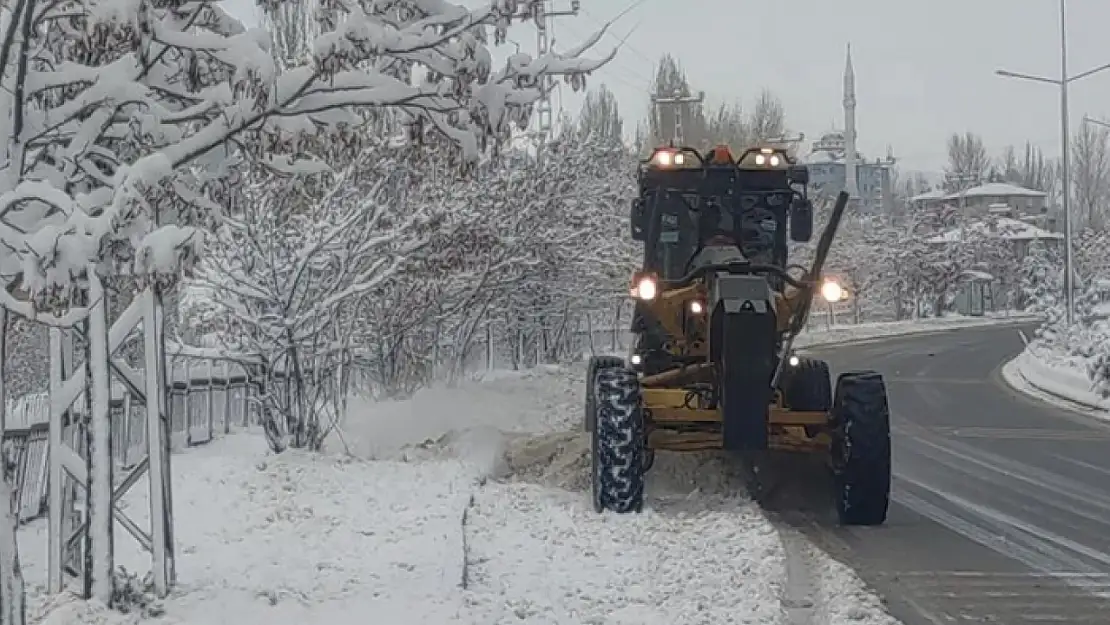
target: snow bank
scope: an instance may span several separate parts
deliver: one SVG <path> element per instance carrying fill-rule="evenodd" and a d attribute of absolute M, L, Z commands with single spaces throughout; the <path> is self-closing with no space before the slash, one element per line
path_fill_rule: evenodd
<path fill-rule="evenodd" d="M 1110 419 L 1110 400 L 1101 397 L 1095 390 L 1080 361 L 1057 354 L 1050 354 L 1034 345 L 1028 348 L 1004 366 L 1002 371 L 1004 379 L 1015 389 L 1051 401 L 1061 402 L 1100 413 Z"/>
<path fill-rule="evenodd" d="M 805 331 L 798 336 L 795 347 L 811 347 L 924 333 L 952 330 L 968 327 L 975 327 L 1036 321 L 1041 319 L 1035 315 L 1011 313 L 978 317 L 955 315 L 945 317 L 889 322 L 879 322 L 850 325 L 835 325 L 830 328 L 819 326 Z M 816 319 L 811 322 L 811 326 L 818 323 Z M 814 315 L 819 316 L 819 312 L 815 311 Z"/>
<path fill-rule="evenodd" d="M 179 587 L 165 603 L 165 623 L 259 625 L 300 625 L 307 623 L 362 625 L 370 618 L 381 625 L 455 622 L 462 609 L 463 539 L 461 518 L 474 488 L 473 474 L 459 463 L 446 461 L 417 463 L 377 462 L 311 456 L 294 452 L 272 456 L 260 436 L 241 433 L 174 457 L 174 486 Z M 46 614 L 44 625 L 111 625 L 138 622 L 138 615 L 127 616 L 75 601 L 44 605 L 45 524 L 37 523 L 19 533 L 25 573 L 32 595 L 32 622 Z M 117 525 L 117 563 L 140 573 L 150 566 L 134 541 Z M 144 524 L 144 497 L 130 500 L 127 513 Z M 142 494 L 146 484 L 140 482 L 135 489 Z"/>

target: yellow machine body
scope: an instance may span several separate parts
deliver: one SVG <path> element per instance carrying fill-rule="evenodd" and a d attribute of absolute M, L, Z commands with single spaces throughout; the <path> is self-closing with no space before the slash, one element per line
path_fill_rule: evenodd
<path fill-rule="evenodd" d="M 722 448 L 722 439 L 719 426 L 723 419 L 720 408 L 702 408 L 699 396 L 685 388 L 691 384 L 712 382 L 714 367 L 709 363 L 707 313 L 693 314 L 690 306 L 695 302 L 705 302 L 708 294 L 704 284 L 699 282 L 686 287 L 662 291 L 653 301 L 646 303 L 653 315 L 663 326 L 671 339 L 668 349 L 674 355 L 704 357 L 705 363 L 669 370 L 641 378 L 644 411 L 648 435 L 647 444 L 650 449 L 674 451 L 695 451 Z M 818 453 L 827 452 L 832 440 L 825 430 L 829 418 L 826 412 L 792 411 L 785 407 L 781 394 L 777 392 L 768 412 L 769 450 Z M 775 314 L 780 331 L 786 331 L 795 314 L 800 314 L 803 308 L 801 300 L 807 293 L 788 286 L 782 294 L 775 293 Z"/>

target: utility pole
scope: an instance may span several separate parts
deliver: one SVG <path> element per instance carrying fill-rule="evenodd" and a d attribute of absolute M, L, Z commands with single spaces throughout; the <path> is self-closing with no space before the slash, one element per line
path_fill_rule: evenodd
<path fill-rule="evenodd" d="M 1054 78 L 1002 70 L 994 72 L 999 76 L 1055 85 L 1060 91 L 1060 102 L 1059 121 L 1061 133 L 1061 200 L 1064 224 L 1065 272 L 1065 286 L 1066 322 L 1069 327 L 1074 323 L 1074 290 L 1072 220 L 1070 204 L 1071 182 L 1069 136 L 1070 132 L 1069 109 L 1069 87 L 1071 83 L 1110 69 L 1110 62 L 1073 75 L 1069 75 L 1068 64 L 1068 52 L 1066 0 L 1059 0 L 1060 36 L 1059 42 L 1061 72 L 1059 78 Z"/>
<path fill-rule="evenodd" d="M 558 11 L 550 7 L 552 0 L 544 0 L 535 6 L 534 20 L 537 31 L 537 58 L 541 57 L 550 51 L 550 34 L 553 29 L 554 18 L 561 17 L 577 17 L 580 10 L 580 0 L 571 0 L 570 9 Z M 553 112 L 551 98 L 551 93 L 554 88 L 554 81 L 552 77 L 546 75 L 542 90 L 541 97 L 537 105 L 537 154 L 538 160 L 542 166 L 544 147 L 552 129 L 553 121 Z"/>
<path fill-rule="evenodd" d="M 674 113 L 674 133 L 672 139 L 672 143 L 676 146 L 682 147 L 684 144 L 684 135 L 682 121 L 682 105 L 687 104 L 700 104 L 704 102 L 704 91 L 699 92 L 696 96 L 684 96 L 677 90 L 672 96 L 666 97 L 659 94 L 652 94 L 651 99 L 653 106 L 657 111 L 664 105 L 672 105 Z M 658 117 L 660 127 L 662 122 L 662 117 Z"/>

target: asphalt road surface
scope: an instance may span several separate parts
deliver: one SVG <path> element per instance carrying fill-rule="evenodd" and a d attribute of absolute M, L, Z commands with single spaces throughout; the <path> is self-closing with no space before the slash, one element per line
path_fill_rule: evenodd
<path fill-rule="evenodd" d="M 838 528 L 824 512 L 799 512 L 788 519 L 834 556 L 853 567 L 869 585 L 883 595 L 892 614 L 910 625 L 990 623 L 1017 625 L 1056 623 L 1110 623 L 1110 424 L 1032 399 L 1009 388 L 1000 376 L 1001 366 L 1022 349 L 1017 325 L 957 331 L 811 350 L 830 361 L 834 372 L 870 367 L 885 374 L 892 410 L 894 477 L 891 509 L 887 525 L 876 528 Z"/>

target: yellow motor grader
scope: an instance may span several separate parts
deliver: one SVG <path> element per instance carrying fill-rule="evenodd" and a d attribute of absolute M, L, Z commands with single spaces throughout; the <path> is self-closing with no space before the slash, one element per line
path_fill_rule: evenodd
<path fill-rule="evenodd" d="M 803 328 L 822 281 L 822 268 L 850 197 L 839 194 L 809 267 L 788 264 L 788 237 L 797 243 L 811 240 L 814 208 L 807 195 L 808 170 L 775 147 L 752 147 L 735 159 L 727 147 L 721 145 L 704 154 L 690 148 L 658 147 L 639 168 L 639 196 L 631 202 L 631 234 L 644 245 L 643 265 L 632 278 L 634 344 L 630 358 L 592 357 L 588 367 L 585 426 L 592 436 L 592 491 L 595 510 L 623 513 L 642 510 L 645 478 L 657 450 L 688 451 L 722 449 L 750 460 L 768 451 L 826 455 L 839 521 L 848 525 L 877 525 L 885 522 L 891 482 L 891 456 L 888 400 L 883 377 L 874 371 L 847 371 L 838 377 L 834 391 L 827 362 L 793 354 L 793 340 Z"/>

